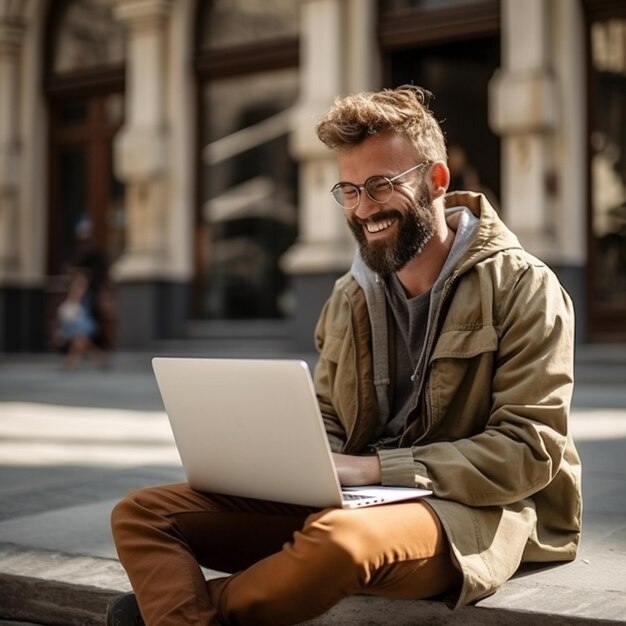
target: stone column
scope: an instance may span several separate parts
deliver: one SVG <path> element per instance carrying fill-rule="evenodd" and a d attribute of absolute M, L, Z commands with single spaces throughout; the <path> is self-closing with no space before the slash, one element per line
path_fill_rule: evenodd
<path fill-rule="evenodd" d="M 113 270 L 118 287 L 119 313 L 119 343 L 122 348 L 137 348 L 146 346 L 155 339 L 181 335 L 185 312 L 181 307 L 180 282 L 172 280 L 168 233 L 171 217 L 170 135 L 166 117 L 167 87 L 166 38 L 171 9 L 171 0 L 117 0 L 114 6 L 115 16 L 125 24 L 127 33 L 126 114 L 125 125 L 116 138 L 114 148 L 115 168 L 117 175 L 126 184 L 127 248 Z"/>
<path fill-rule="evenodd" d="M 335 280 L 349 268 L 354 250 L 352 239 L 347 230 L 343 213 L 335 204 L 329 192 L 337 179 L 335 155 L 319 141 L 315 133 L 315 125 L 339 94 L 371 88 L 378 83 L 378 51 L 375 33 L 375 1 L 369 0 L 301 0 L 301 37 L 300 97 L 292 123 L 291 152 L 299 162 L 300 182 L 299 215 L 299 240 L 282 259 L 283 266 L 291 277 L 297 300 L 297 311 L 295 315 L 293 333 L 296 344 L 302 350 L 312 349 L 314 324 Z"/>
<path fill-rule="evenodd" d="M 548 175 L 551 170 L 549 141 L 558 119 L 558 103 L 555 79 L 550 67 L 548 31 L 548 3 L 543 0 L 502 0 L 502 66 L 490 83 L 490 126 L 502 138 L 502 205 L 506 221 L 530 251 L 541 256 L 550 251 L 553 245 L 553 239 L 550 232 Z"/>
<path fill-rule="evenodd" d="M 587 168 L 588 164 L 587 141 L 587 63 L 585 47 L 581 44 L 585 39 L 585 21 L 582 3 L 565 0 L 552 0 L 550 18 L 550 41 L 554 72 L 558 80 L 559 104 L 558 124 L 551 146 L 554 166 L 549 176 L 552 205 L 551 222 L 555 245 L 545 256 L 574 301 L 576 312 L 576 326 L 577 340 L 582 341 L 586 334 L 587 319 L 586 304 L 586 269 L 587 251 L 586 233 L 588 202 Z"/>
<path fill-rule="evenodd" d="M 115 16 L 125 24 L 127 30 L 126 115 L 125 125 L 115 140 L 115 167 L 117 176 L 126 183 L 127 239 L 127 249 L 116 270 L 118 280 L 128 280 L 161 277 L 163 273 L 166 207 L 167 199 L 168 137 L 165 125 L 164 105 L 166 100 L 165 79 L 165 27 L 170 7 L 170 0 L 118 0 L 115 9 Z"/>
<path fill-rule="evenodd" d="M 20 106 L 19 97 L 20 92 L 19 69 L 20 55 L 25 29 L 20 15 L 12 7 L 11 3 L 4 2 L 0 4 L 0 283 L 5 284 L 15 279 L 19 264 L 18 233 L 19 180 L 20 162 L 19 128 L 20 120 L 19 110 Z"/>
<path fill-rule="evenodd" d="M 19 247 L 25 218 L 24 198 L 22 194 L 23 170 L 23 150 L 20 133 L 23 122 L 24 108 L 21 69 L 23 66 L 23 53 L 26 31 L 24 14 L 27 4 L 0 0 L 0 351 L 39 351 L 43 345 L 43 303 L 41 286 L 30 284 L 25 279 L 26 267 L 25 258 L 29 251 Z"/>
<path fill-rule="evenodd" d="M 566 0 L 529 0 L 525 2 L 502 0 L 502 66 L 490 83 L 490 121 L 492 129 L 502 137 L 502 205 L 505 219 L 527 249 L 540 257 L 553 268 L 572 297 L 577 311 L 577 339 L 583 339 L 585 324 L 585 279 L 584 275 L 586 206 L 585 88 L 584 19 L 579 3 Z"/>

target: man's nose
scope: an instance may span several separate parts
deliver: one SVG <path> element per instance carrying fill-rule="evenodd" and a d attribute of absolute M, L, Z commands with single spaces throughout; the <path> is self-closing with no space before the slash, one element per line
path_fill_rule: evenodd
<path fill-rule="evenodd" d="M 366 220 L 381 210 L 383 205 L 370 199 L 364 189 L 362 189 L 360 195 L 360 201 L 358 207 L 352 212 L 360 219 Z"/>

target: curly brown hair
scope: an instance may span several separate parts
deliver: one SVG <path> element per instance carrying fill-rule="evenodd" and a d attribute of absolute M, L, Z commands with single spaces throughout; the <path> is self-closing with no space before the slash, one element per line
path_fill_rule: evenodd
<path fill-rule="evenodd" d="M 375 92 L 364 92 L 337 98 L 331 108 L 318 124 L 316 129 L 319 139 L 330 148 L 337 150 L 355 145 L 374 135 L 385 132 L 393 132 L 404 133 L 415 147 L 419 157 L 431 161 L 446 160 L 446 149 L 444 136 L 440 126 L 428 106 L 428 101 L 433 95 L 419 86 L 405 85 L 394 89 L 385 89 Z"/>

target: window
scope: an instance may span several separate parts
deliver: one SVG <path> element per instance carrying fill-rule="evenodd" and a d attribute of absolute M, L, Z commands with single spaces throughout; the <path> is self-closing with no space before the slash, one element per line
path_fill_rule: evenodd
<path fill-rule="evenodd" d="M 387 14 L 398 13 L 414 9 L 427 8 L 440 8 L 446 6 L 454 6 L 475 3 L 475 0 L 379 0 L 379 10 L 381 14 Z"/>
<path fill-rule="evenodd" d="M 278 39 L 298 37 L 298 2 L 291 0 L 213 0 L 210 10 L 205 10 L 203 15 L 200 47 L 205 50 L 210 50 L 241 45 L 257 45 L 261 43 Z"/>
<path fill-rule="evenodd" d="M 72 0 L 74 1 L 56 2 L 53 13 L 49 44 L 51 48 L 48 58 L 48 73 L 54 76 L 65 75 L 72 72 L 98 69 L 122 65 L 125 57 L 125 41 L 123 27 L 113 17 L 111 3 L 106 0 Z"/>
<path fill-rule="evenodd" d="M 256 0 L 230 0 L 207 4 L 201 14 L 198 57 L 200 146 L 198 161 L 198 196 L 196 220 L 196 268 L 193 309 L 196 317 L 231 319 L 284 318 L 289 312 L 289 287 L 280 266 L 280 258 L 294 242 L 297 234 L 297 168 L 289 153 L 288 138 L 290 113 L 298 94 L 298 76 L 297 3 L 290 0 L 263 2 Z"/>

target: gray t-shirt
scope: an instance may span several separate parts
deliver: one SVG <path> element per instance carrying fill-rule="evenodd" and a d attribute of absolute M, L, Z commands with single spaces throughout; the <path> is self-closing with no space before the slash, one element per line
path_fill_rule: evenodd
<path fill-rule="evenodd" d="M 402 412 L 403 407 L 410 398 L 413 385 L 411 378 L 412 374 L 416 369 L 425 339 L 431 294 L 431 290 L 412 298 L 407 298 L 403 288 L 397 277 L 393 275 L 386 281 L 387 295 L 395 325 L 395 370 L 396 374 L 393 381 L 393 395 L 391 405 L 391 416 Z"/>

